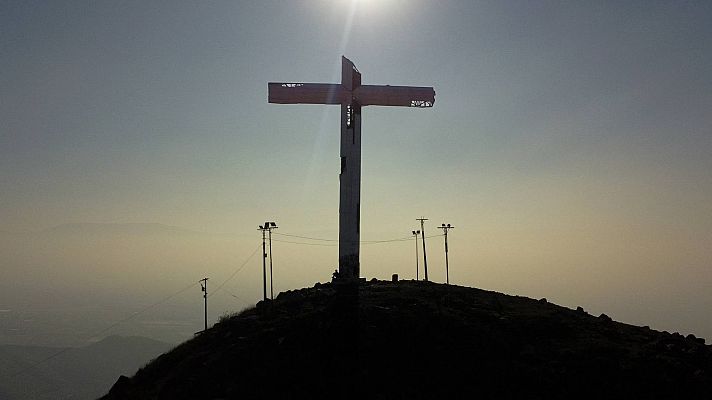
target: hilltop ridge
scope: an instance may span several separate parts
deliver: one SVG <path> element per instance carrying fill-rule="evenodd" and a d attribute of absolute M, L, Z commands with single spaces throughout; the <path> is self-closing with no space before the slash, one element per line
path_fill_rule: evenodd
<path fill-rule="evenodd" d="M 339 398 L 416 399 L 436 398 L 587 399 L 626 399 L 707 398 L 712 391 L 712 351 L 703 339 L 615 322 L 605 315 L 593 316 L 581 309 L 573 310 L 547 302 L 472 288 L 415 281 L 387 282 L 373 280 L 356 286 L 317 283 L 314 287 L 281 293 L 274 301 L 264 301 L 236 315 L 224 318 L 211 328 L 153 361 L 130 378 L 122 377 L 103 399 Z"/>

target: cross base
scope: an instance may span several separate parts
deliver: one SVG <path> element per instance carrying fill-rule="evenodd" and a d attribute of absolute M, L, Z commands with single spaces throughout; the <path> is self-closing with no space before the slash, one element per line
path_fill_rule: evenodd
<path fill-rule="evenodd" d="M 339 257 L 339 279 L 344 280 L 359 280 L 359 254 L 352 254 Z"/>

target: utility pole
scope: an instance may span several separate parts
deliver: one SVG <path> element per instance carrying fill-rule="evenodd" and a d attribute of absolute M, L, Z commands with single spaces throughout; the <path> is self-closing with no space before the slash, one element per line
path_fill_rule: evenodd
<path fill-rule="evenodd" d="M 419 259 L 418 252 L 418 237 L 420 233 L 420 230 L 413 230 L 412 233 L 414 235 L 415 239 L 415 245 L 416 265 L 416 281 L 420 280 L 419 279 L 419 262 L 418 257 Z"/>
<path fill-rule="evenodd" d="M 421 230 L 423 247 L 424 261 L 424 280 L 427 281 L 429 280 L 428 277 L 427 260 L 425 235 L 424 226 L 424 221 L 425 221 L 429 220 L 426 218 L 422 217 L 418 219 L 415 219 L 421 221 Z"/>
<path fill-rule="evenodd" d="M 267 300 L 266 277 L 266 259 L 267 255 L 266 248 L 266 239 L 265 232 L 269 229 L 264 226 L 260 224 L 258 230 L 262 231 L 262 237 L 263 271 L 263 300 Z"/>
<path fill-rule="evenodd" d="M 443 230 L 444 234 L 445 251 L 446 265 L 446 283 L 449 284 L 449 274 L 448 253 L 448 231 L 453 228 L 455 227 L 450 224 L 448 224 L 442 223 L 440 227 L 439 228 Z"/>
<path fill-rule="evenodd" d="M 273 273 L 272 252 L 271 241 L 272 229 L 277 229 L 276 222 L 265 222 L 265 227 L 268 231 L 269 243 L 269 253 L 270 285 L 270 297 L 273 301 L 274 298 L 273 289 Z"/>
<path fill-rule="evenodd" d="M 208 296 L 207 285 L 208 278 L 207 277 L 200 280 L 201 285 L 201 289 L 203 293 L 204 301 L 204 331 L 207 331 L 207 321 L 208 317 L 207 310 L 207 300 Z"/>

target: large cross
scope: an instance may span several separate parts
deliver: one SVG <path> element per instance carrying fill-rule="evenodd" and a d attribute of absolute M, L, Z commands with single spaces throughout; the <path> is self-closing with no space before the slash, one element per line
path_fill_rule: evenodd
<path fill-rule="evenodd" d="M 360 208 L 361 140 L 361 108 L 368 105 L 413 107 L 424 108 L 433 106 L 435 94 L 433 87 L 420 87 L 361 85 L 361 75 L 352 62 L 342 56 L 342 77 L 341 84 L 268 82 L 268 103 L 291 104 L 341 104 L 341 128 L 340 151 L 341 159 L 339 225 L 339 276 L 344 279 L 355 280 L 359 278 Z"/>

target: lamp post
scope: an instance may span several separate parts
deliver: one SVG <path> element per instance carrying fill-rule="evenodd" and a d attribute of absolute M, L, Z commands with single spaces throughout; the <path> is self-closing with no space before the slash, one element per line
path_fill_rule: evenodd
<path fill-rule="evenodd" d="M 266 233 L 268 229 L 267 224 L 263 225 L 259 225 L 259 229 L 262 233 L 262 238 L 263 272 L 263 300 L 267 300 L 266 277 L 266 259 L 267 255 L 266 248 L 266 237 L 265 233 Z"/>
<path fill-rule="evenodd" d="M 200 280 L 201 286 L 201 291 L 203 292 L 204 302 L 204 331 L 207 331 L 207 320 L 208 318 L 207 314 L 208 310 L 207 309 L 207 300 L 208 296 L 207 285 L 208 278 L 207 277 Z"/>
<path fill-rule="evenodd" d="M 277 229 L 276 222 L 265 222 L 265 226 L 267 227 L 269 240 L 269 257 L 270 263 L 269 261 L 270 277 L 270 296 L 272 300 L 274 299 L 273 288 L 273 269 L 272 254 L 271 239 L 272 229 Z"/>
<path fill-rule="evenodd" d="M 418 237 L 420 233 L 420 230 L 413 230 L 412 233 L 415 239 L 415 243 L 416 267 L 416 281 L 420 280 L 419 279 L 419 262 L 418 257 L 419 259 L 418 252 Z"/>
<path fill-rule="evenodd" d="M 421 225 L 421 236 L 423 245 L 424 263 L 424 280 L 426 281 L 430 280 L 428 278 L 427 257 L 426 248 L 425 236 L 424 225 L 424 221 L 425 221 L 429 220 L 426 218 L 422 217 L 417 219 L 416 220 L 420 221 Z"/>
<path fill-rule="evenodd" d="M 263 224 L 265 225 L 259 225 L 258 230 L 262 231 L 263 264 L 263 299 L 266 300 L 267 296 L 266 279 L 267 281 L 266 272 L 266 261 L 268 254 L 266 248 L 266 242 L 267 238 L 265 233 L 268 232 L 269 248 L 269 257 L 270 263 L 269 267 L 270 275 L 270 298 L 273 299 L 273 275 L 272 260 L 271 241 L 271 237 L 272 229 L 277 229 L 276 223 L 268 221 Z"/>

